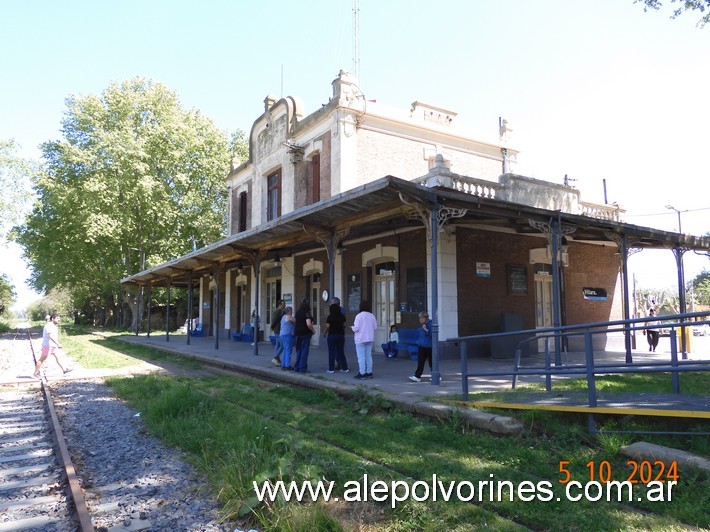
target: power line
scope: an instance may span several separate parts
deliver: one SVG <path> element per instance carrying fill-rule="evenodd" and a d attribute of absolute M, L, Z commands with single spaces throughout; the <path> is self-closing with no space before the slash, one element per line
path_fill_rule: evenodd
<path fill-rule="evenodd" d="M 632 214 L 626 213 L 627 216 L 632 217 L 643 217 L 662 216 L 675 215 L 675 213 L 670 212 L 666 211 L 666 212 L 655 213 L 641 214 Z M 688 209 L 679 211 L 682 213 L 696 212 L 710 210 L 710 207 L 703 207 L 705 208 Z"/>

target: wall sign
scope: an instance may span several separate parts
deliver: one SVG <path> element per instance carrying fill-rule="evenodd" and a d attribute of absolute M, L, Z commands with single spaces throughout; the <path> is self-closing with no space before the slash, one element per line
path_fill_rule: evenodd
<path fill-rule="evenodd" d="M 589 288 L 585 287 L 583 290 L 583 295 L 585 299 L 590 300 L 607 300 L 607 293 L 606 289 L 600 288 Z"/>
<path fill-rule="evenodd" d="M 486 262 L 476 262 L 476 277 L 491 277 L 491 270 L 490 263 Z"/>
<path fill-rule="evenodd" d="M 361 299 L 361 289 L 360 274 L 358 273 L 348 274 L 347 281 L 347 311 L 350 313 L 358 313 Z"/>
<path fill-rule="evenodd" d="M 508 289 L 508 295 L 528 295 L 528 282 L 527 267 L 520 265 L 507 265 Z"/>

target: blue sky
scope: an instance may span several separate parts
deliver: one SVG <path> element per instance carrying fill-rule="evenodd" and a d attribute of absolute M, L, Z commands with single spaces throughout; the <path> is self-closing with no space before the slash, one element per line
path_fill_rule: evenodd
<path fill-rule="evenodd" d="M 646 13 L 631 0 L 537 0 L 533 2 L 518 0 L 360 0 L 360 85 L 369 99 L 403 108 L 417 100 L 459 112 L 457 122 L 482 139 L 497 141 L 498 116 L 505 116 L 513 130 L 509 143 L 520 151 L 517 173 L 561 183 L 567 173 L 587 200 L 603 202 L 603 178 L 609 199 L 629 209 L 625 221 L 677 231 L 677 214 L 665 208 L 669 203 L 682 211 L 683 231 L 698 234 L 708 232 L 710 163 L 707 159 L 710 81 L 710 28 L 697 29 L 695 13 L 669 20 L 670 10 Z M 184 107 L 199 109 L 224 131 L 249 130 L 267 94 L 301 96 L 308 113 L 315 110 L 331 96 L 331 82 L 341 68 L 353 70 L 352 0 L 252 1 L 52 1 L 39 0 L 27 2 L 0 2 L 0 73 L 0 138 L 14 138 L 27 156 L 37 156 L 39 143 L 57 137 L 67 95 L 98 94 L 111 83 L 139 75 L 161 82 L 178 94 Z M 643 252 L 632 257 L 632 266 L 643 286 L 675 286 L 673 254 Z M 19 280 L 26 269 L 14 255 L 1 270 Z M 694 275 L 708 263 L 707 258 L 687 254 L 688 273 Z"/>

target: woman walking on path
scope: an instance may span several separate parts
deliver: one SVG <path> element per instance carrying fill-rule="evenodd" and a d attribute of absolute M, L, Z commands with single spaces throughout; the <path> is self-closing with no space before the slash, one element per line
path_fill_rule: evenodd
<path fill-rule="evenodd" d="M 58 314 L 52 313 L 49 318 L 43 329 L 43 336 L 40 359 L 36 363 L 34 374 L 34 378 L 39 378 L 42 365 L 49 355 L 54 357 L 63 374 L 68 374 L 71 370 L 62 366 L 56 353 L 56 349 L 63 349 L 59 342 L 59 332 L 58 325 L 60 318 Z"/>
<path fill-rule="evenodd" d="M 359 373 L 353 378 L 361 380 L 373 378 L 372 367 L 372 351 L 375 331 L 377 327 L 377 322 L 375 317 L 371 312 L 371 307 L 369 301 L 363 300 L 360 304 L 360 312 L 356 315 L 354 323 L 351 327 L 354 333 L 354 338 L 358 361 Z"/>

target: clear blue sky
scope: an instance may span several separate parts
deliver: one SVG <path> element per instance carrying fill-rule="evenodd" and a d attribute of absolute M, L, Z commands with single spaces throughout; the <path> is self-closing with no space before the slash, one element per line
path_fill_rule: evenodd
<path fill-rule="evenodd" d="M 403 108 L 417 100 L 456 111 L 460 125 L 487 140 L 497 140 L 498 116 L 505 117 L 513 129 L 511 145 L 521 151 L 517 173 L 560 183 L 568 173 L 587 200 L 603 202 L 602 179 L 606 179 L 608 198 L 629 209 L 625 221 L 677 231 L 677 215 L 664 207 L 669 203 L 682 211 L 683 231 L 700 234 L 710 231 L 708 140 L 710 77 L 710 28 L 696 29 L 697 14 L 689 13 L 670 21 L 669 10 L 645 13 L 633 0 L 538 0 L 534 2 L 518 0 L 360 0 L 360 85 L 369 99 Z M 331 82 L 341 68 L 353 70 L 352 0 L 254 1 L 82 1 L 62 2 L 40 0 L 27 2 L 0 2 L 0 76 L 0 138 L 15 138 L 27 156 L 37 156 L 39 143 L 57 137 L 66 96 L 99 93 L 111 83 L 138 75 L 162 82 L 178 94 L 184 107 L 197 108 L 223 130 L 248 129 L 262 110 L 266 94 L 301 96 L 308 112 L 314 111 L 331 96 Z M 674 260 L 670 252 L 656 255 L 644 252 L 632 258 L 642 285 L 674 286 Z M 689 275 L 699 272 L 709 260 L 688 254 Z M 24 266 L 16 260 L 2 264 L 3 271 L 21 277 Z"/>

